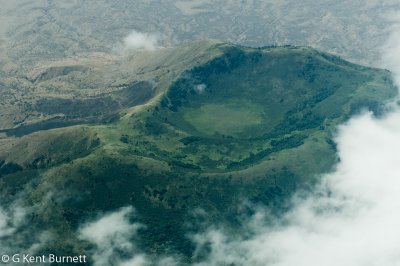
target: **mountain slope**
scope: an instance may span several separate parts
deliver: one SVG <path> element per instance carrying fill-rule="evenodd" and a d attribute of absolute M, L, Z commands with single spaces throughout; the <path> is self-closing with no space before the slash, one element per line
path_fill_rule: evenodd
<path fill-rule="evenodd" d="M 21 74 L 15 73 L 4 78 L 0 84 L 0 105 L 3 111 L 0 115 L 0 134 L 7 135 L 22 136 L 40 130 L 72 125 L 102 123 L 113 120 L 124 109 L 145 103 L 158 94 L 163 83 L 169 84 L 173 78 L 186 68 L 206 62 L 218 50 L 206 51 L 213 42 L 205 41 L 201 41 L 182 46 L 178 49 L 168 48 L 160 49 L 154 52 L 140 51 L 126 55 L 94 54 L 78 56 L 59 60 L 47 61 L 43 59 L 37 61 L 37 65 Z"/>
<path fill-rule="evenodd" d="M 398 21 L 394 11 L 399 9 L 398 0 L 338 1 L 333 2 L 325 1 L 265 0 L 244 0 L 239 3 L 235 1 L 200 0 L 167 0 L 161 1 L 142 0 L 130 1 L 126 0 L 86 2 L 75 1 L 59 2 L 44 0 L 33 1 L 29 0 L 10 1 L 2 0 L 0 14 L 0 72 L 11 73 L 15 71 L 25 72 L 26 68 L 45 58 L 50 59 L 69 57 L 94 52 L 109 52 L 123 45 L 123 39 L 133 30 L 159 34 L 163 47 L 206 38 L 217 39 L 250 46 L 279 44 L 312 45 L 317 48 L 337 54 L 349 59 L 377 66 L 380 59 L 382 45 L 386 40 L 391 28 Z"/>
<path fill-rule="evenodd" d="M 238 224 L 244 201 L 269 205 L 272 211 L 279 212 L 285 208 L 285 199 L 298 189 L 305 189 L 318 179 L 318 175 L 331 169 L 336 161 L 333 137 L 336 126 L 364 108 L 369 109 L 377 115 L 384 113 L 383 104 L 397 94 L 388 71 L 364 67 L 347 62 L 337 57 L 306 47 L 267 47 L 256 49 L 220 43 L 203 43 L 169 52 L 171 63 L 146 74 L 146 80 L 153 80 L 153 96 L 142 105 L 122 107 L 119 119 L 90 126 L 77 126 L 38 132 L 19 138 L 5 138 L 1 143 L 1 184 L 2 197 L 8 201 L 23 196 L 24 205 L 36 206 L 30 227 L 23 230 L 48 231 L 57 242 L 55 246 L 44 245 L 41 249 L 64 253 L 90 250 L 88 243 L 77 238 L 76 232 L 81 224 L 100 213 L 131 205 L 136 208 L 139 221 L 147 227 L 141 231 L 142 248 L 149 253 L 178 252 L 190 260 L 194 248 L 186 234 L 210 223 L 227 222 L 233 225 Z M 207 219 L 201 223 L 195 215 L 195 210 L 207 210 Z M 186 52 L 192 54 L 191 62 L 183 63 L 179 60 Z"/>

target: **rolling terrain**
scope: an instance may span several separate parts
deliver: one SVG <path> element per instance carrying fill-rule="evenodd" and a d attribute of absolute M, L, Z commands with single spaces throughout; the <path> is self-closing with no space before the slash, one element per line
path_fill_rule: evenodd
<path fill-rule="evenodd" d="M 386 41 L 392 25 L 398 20 L 394 10 L 399 9 L 399 2 L 395 0 L 378 1 L 378 0 L 331 1 L 259 0 L 226 1 L 208 0 L 141 0 L 129 1 L 125 0 L 86 2 L 77 1 L 57 2 L 46 0 L 21 0 L 15 1 L 1 0 L 0 53 L 2 59 L 0 63 L 0 76 L 6 74 L 24 73 L 41 61 L 78 57 L 94 53 L 109 53 L 123 47 L 122 39 L 133 30 L 158 34 L 162 46 L 169 47 L 198 40 L 216 39 L 247 46 L 258 47 L 264 45 L 287 45 L 312 46 L 321 50 L 336 54 L 355 62 L 376 66 L 380 66 L 381 46 Z"/>
<path fill-rule="evenodd" d="M 49 239 L 36 250 L 63 254 L 89 252 L 94 247 L 77 236 L 78 229 L 85 222 L 100 214 L 127 206 L 133 206 L 137 213 L 137 221 L 146 226 L 140 230 L 140 247 L 149 254 L 181 254 L 183 263 L 191 263 L 203 259 L 192 255 L 195 247 L 187 235 L 213 223 L 226 223 L 234 229 L 241 223 L 240 216 L 249 210 L 244 203 L 265 205 L 274 213 L 278 214 L 287 208 L 287 200 L 295 191 L 309 189 L 318 179 L 320 175 L 332 169 L 337 161 L 334 138 L 336 127 L 363 110 L 369 110 L 377 116 L 385 114 L 384 104 L 398 93 L 389 71 L 353 64 L 333 55 L 307 47 L 277 46 L 254 48 L 209 41 L 204 41 L 151 52 L 138 52 L 127 58 L 113 57 L 105 59 L 82 58 L 74 62 L 59 61 L 7 82 L 20 91 L 25 86 L 26 92 L 18 100 L 29 102 L 29 109 L 24 105 L 15 108 L 23 118 L 5 117 L 1 119 L 3 136 L 0 140 L 0 195 L 6 205 L 16 201 L 29 209 L 29 225 L 19 227 L 20 238 L 3 240 L 12 248 L 29 249 L 45 231 Z M 65 94 L 51 94 L 52 88 L 61 89 Z M 207 210 L 205 215 L 198 217 L 200 210 Z"/>

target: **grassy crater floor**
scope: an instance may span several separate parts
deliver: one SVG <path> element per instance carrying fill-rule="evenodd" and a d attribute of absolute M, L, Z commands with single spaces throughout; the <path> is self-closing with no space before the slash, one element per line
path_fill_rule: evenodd
<path fill-rule="evenodd" d="M 263 123 L 264 125 L 268 123 L 268 119 L 264 118 L 262 106 L 252 103 L 252 102 L 240 99 L 230 99 L 223 103 L 221 102 L 205 104 L 197 108 L 184 108 L 182 111 L 184 121 L 191 125 L 195 130 L 201 134 L 212 136 L 217 134 L 229 136 L 236 136 L 239 134 L 247 134 L 251 137 L 251 128 L 261 125 Z"/>

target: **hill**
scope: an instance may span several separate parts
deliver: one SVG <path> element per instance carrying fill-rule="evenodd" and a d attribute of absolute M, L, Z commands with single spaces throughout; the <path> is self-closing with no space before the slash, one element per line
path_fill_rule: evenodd
<path fill-rule="evenodd" d="M 194 248 L 186 234 L 210 223 L 225 222 L 233 226 L 240 224 L 244 201 L 270 206 L 271 211 L 280 212 L 286 207 L 285 201 L 294 191 L 311 187 L 320 174 L 330 170 L 336 163 L 334 136 L 336 126 L 363 109 L 369 109 L 377 115 L 384 114 L 383 104 L 397 94 L 388 71 L 352 64 L 338 57 L 306 47 L 274 47 L 250 48 L 222 43 L 200 42 L 182 47 L 137 55 L 125 61 L 115 61 L 106 67 L 90 71 L 109 85 L 114 78 L 125 76 L 126 86 L 119 85 L 117 91 L 110 90 L 110 95 L 94 96 L 64 100 L 47 100 L 34 106 L 38 112 L 53 112 L 55 106 L 65 114 L 85 114 L 89 117 L 98 117 L 98 111 L 106 116 L 113 115 L 113 119 L 98 120 L 91 126 L 84 120 L 73 126 L 48 130 L 35 129 L 21 133 L 9 132 L 0 142 L 0 190 L 4 202 L 21 201 L 24 206 L 33 206 L 29 227 L 20 229 L 33 237 L 46 230 L 52 238 L 40 249 L 63 253 L 89 250 L 91 245 L 77 238 L 77 229 L 86 221 L 101 213 L 130 205 L 137 209 L 137 220 L 147 227 L 140 232 L 142 248 L 153 255 L 171 252 L 185 255 L 189 262 Z M 42 86 L 62 84 L 76 78 L 76 70 L 52 68 L 36 76 L 35 81 Z M 201 221 L 193 214 L 200 209 L 207 210 L 207 219 Z M 132 77 L 121 74 L 121 70 L 134 65 L 127 73 Z M 28 248 L 32 242 L 24 240 L 18 243 Z M 57 78 L 61 75 L 66 77 L 60 84 Z"/>

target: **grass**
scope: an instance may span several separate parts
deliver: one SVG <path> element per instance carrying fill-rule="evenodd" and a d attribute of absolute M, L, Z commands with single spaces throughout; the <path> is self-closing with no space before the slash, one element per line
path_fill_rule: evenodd
<path fill-rule="evenodd" d="M 260 106 L 249 101 L 236 99 L 231 99 L 226 101 L 226 103 L 212 103 L 203 105 L 198 108 L 188 108 L 182 110 L 185 121 L 195 128 L 199 132 L 206 135 L 220 134 L 230 136 L 235 136 L 239 133 L 243 133 L 250 128 L 259 125 L 263 122 L 266 123 L 263 117 L 263 108 Z"/>

